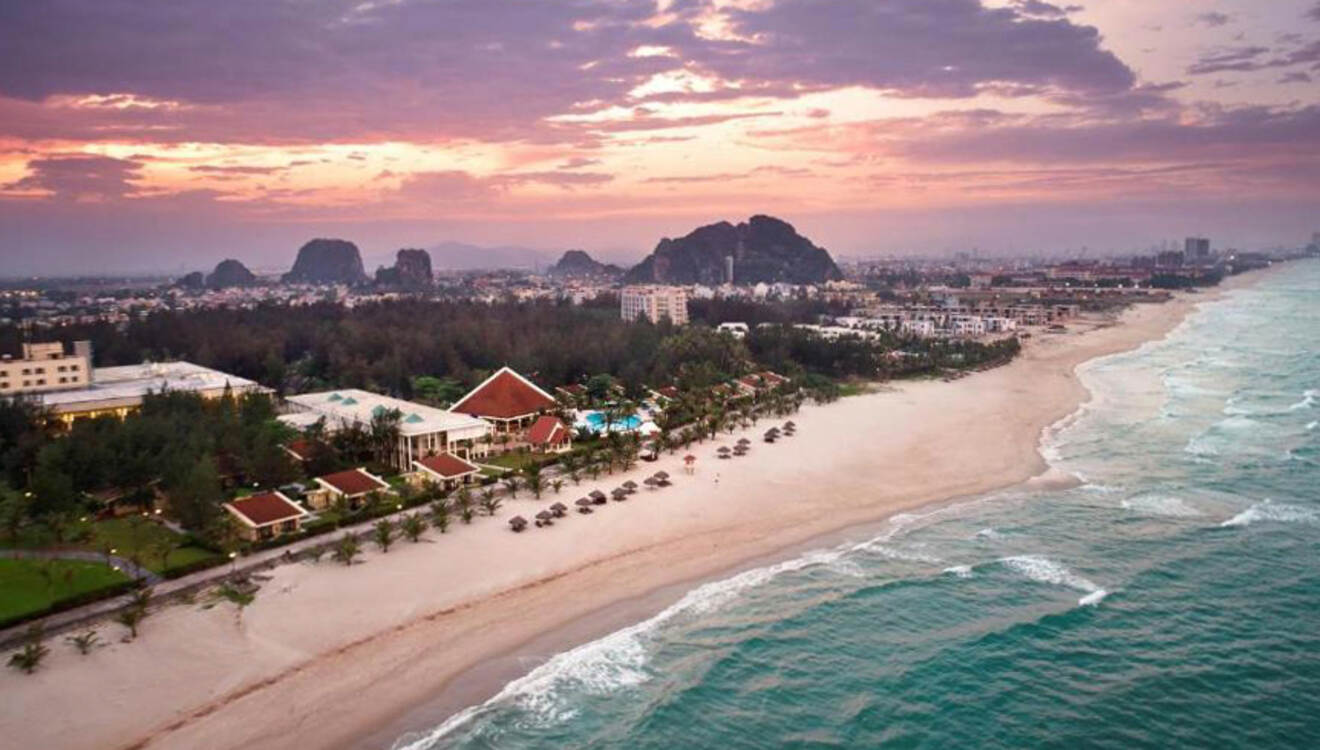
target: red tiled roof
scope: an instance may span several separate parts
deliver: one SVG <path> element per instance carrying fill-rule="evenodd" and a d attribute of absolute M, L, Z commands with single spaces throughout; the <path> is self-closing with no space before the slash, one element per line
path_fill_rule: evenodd
<path fill-rule="evenodd" d="M 351 469 L 316 478 L 322 482 L 328 484 L 346 496 L 352 497 L 388 488 L 388 484 L 360 469 Z"/>
<path fill-rule="evenodd" d="M 585 393 L 586 391 L 585 387 L 580 384 L 568 384 L 570 385 L 561 386 L 557 389 L 576 396 Z"/>
<path fill-rule="evenodd" d="M 494 374 L 453 406 L 449 411 L 483 417 L 506 419 L 524 417 L 554 406 L 556 402 L 549 395 L 506 366 Z"/>
<path fill-rule="evenodd" d="M 268 492 L 232 501 L 226 505 L 254 526 L 262 526 L 307 515 L 304 510 L 278 492 Z"/>
<path fill-rule="evenodd" d="M 443 478 L 456 478 L 479 471 L 478 467 L 458 457 L 448 453 L 440 453 L 415 460 L 414 463 Z"/>
<path fill-rule="evenodd" d="M 676 399 L 680 397 L 680 392 L 678 388 L 674 386 L 665 386 L 657 390 L 658 393 L 667 398 L 672 399 Z"/>
<path fill-rule="evenodd" d="M 776 384 L 787 382 L 789 379 L 772 371 L 764 371 L 760 373 L 760 377 L 765 380 L 771 381 Z"/>
<path fill-rule="evenodd" d="M 568 430 L 560 419 L 545 414 L 537 419 L 528 432 L 528 442 L 534 445 L 547 444 L 558 444 L 569 438 Z"/>
<path fill-rule="evenodd" d="M 315 445 L 312 441 L 304 439 L 296 439 L 287 443 L 284 447 L 289 453 L 299 460 L 305 461 L 311 457 Z"/>

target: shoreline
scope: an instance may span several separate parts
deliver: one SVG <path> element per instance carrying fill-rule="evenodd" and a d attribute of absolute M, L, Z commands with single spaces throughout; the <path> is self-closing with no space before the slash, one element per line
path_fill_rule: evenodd
<path fill-rule="evenodd" d="M 655 465 L 569 488 L 569 496 L 509 501 L 501 515 L 418 545 L 402 543 L 387 555 L 370 553 L 365 564 L 344 569 L 328 562 L 277 568 L 238 628 L 228 608 L 175 607 L 151 615 L 139 643 L 109 646 L 82 660 L 58 647 L 49 668 L 6 687 L 7 707 L 0 711 L 0 727 L 23 747 L 283 747 L 291 734 L 308 747 L 380 747 L 454 709 L 478 703 L 555 653 L 626 626 L 668 605 L 692 586 L 871 525 L 879 525 L 897 513 L 946 504 L 1023 484 L 1050 468 L 1038 449 L 1048 429 L 1078 411 L 1092 397 L 1075 374 L 1078 365 L 1168 336 L 1197 305 L 1252 282 L 1269 270 L 1233 277 L 1218 289 L 1128 309 L 1119 325 L 1102 324 L 1061 335 L 1037 334 L 1018 360 L 955 382 L 892 382 L 893 390 L 802 409 L 799 436 L 769 447 L 755 443 L 750 458 L 715 463 L 712 449 L 740 433 L 692 447 L 699 460 L 698 475 L 689 478 L 669 455 Z M 660 468 L 671 471 L 677 485 L 544 529 L 514 536 L 504 527 L 507 516 Z M 69 720 L 73 704 L 85 715 Z"/>

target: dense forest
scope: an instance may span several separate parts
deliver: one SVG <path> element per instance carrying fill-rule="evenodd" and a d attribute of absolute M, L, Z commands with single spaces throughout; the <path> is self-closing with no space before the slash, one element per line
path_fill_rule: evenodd
<path fill-rule="evenodd" d="M 970 366 L 1012 355 L 1005 346 L 895 339 L 878 345 L 857 341 L 829 342 L 784 326 L 758 325 L 815 321 L 822 314 L 839 313 L 824 302 L 806 300 L 775 303 L 712 300 L 692 302 L 694 325 L 684 328 L 622 321 L 609 297 L 592 304 L 401 300 L 347 308 L 330 302 L 297 307 L 261 306 L 244 310 L 219 309 L 153 312 L 121 328 L 107 324 L 77 325 L 50 330 L 47 337 L 58 340 L 92 339 L 98 367 L 152 360 L 183 359 L 255 380 L 284 393 L 335 387 L 359 387 L 411 398 L 445 402 L 505 363 L 549 386 L 583 381 L 593 375 L 609 373 L 633 389 L 672 383 L 685 387 L 704 387 L 762 366 L 794 374 L 812 373 L 834 378 L 903 376 L 942 367 Z M 714 332 L 707 324 L 737 319 L 753 325 L 753 334 L 745 342 Z M 17 350 L 21 332 L 0 328 L 0 350 Z M 899 348 L 910 353 L 905 362 L 888 355 Z"/>

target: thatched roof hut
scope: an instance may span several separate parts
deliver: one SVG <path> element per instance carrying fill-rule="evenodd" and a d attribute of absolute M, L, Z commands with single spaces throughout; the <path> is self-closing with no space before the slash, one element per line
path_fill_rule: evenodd
<path fill-rule="evenodd" d="M 592 508 L 593 502 L 590 498 L 583 497 L 574 502 L 578 507 L 578 511 L 583 514 L 588 514 L 593 512 Z"/>
<path fill-rule="evenodd" d="M 513 532 L 521 532 L 528 526 L 528 521 L 521 516 L 515 516 L 508 521 Z"/>

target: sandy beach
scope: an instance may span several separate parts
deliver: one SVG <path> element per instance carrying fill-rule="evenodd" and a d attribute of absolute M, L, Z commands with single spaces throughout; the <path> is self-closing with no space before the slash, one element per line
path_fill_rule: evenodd
<path fill-rule="evenodd" d="M 693 446 L 696 473 L 684 474 L 680 451 L 627 473 L 600 477 L 535 500 L 524 490 L 495 516 L 427 535 L 423 543 L 398 542 L 386 555 L 369 546 L 362 563 L 348 568 L 328 560 L 277 567 L 239 625 L 229 604 L 172 606 L 151 614 L 134 643 L 120 643 L 120 627 L 106 622 L 99 630 L 110 644 L 83 658 L 60 641 L 36 675 L 0 674 L 0 730 L 9 746 L 27 748 L 317 748 L 381 746 L 381 731 L 440 693 L 477 665 L 519 651 L 536 638 L 620 602 L 719 573 L 817 536 L 929 504 L 1011 486 L 1042 475 L 1048 467 L 1038 451 L 1042 431 L 1074 411 L 1088 396 L 1073 372 L 1078 364 L 1164 336 L 1197 304 L 1221 294 L 1217 290 L 1131 308 L 1117 322 L 1095 318 L 1070 324 L 1068 334 L 1036 334 L 1013 364 L 952 382 L 904 382 L 825 406 L 805 407 L 795 416 L 799 435 L 768 446 L 758 439 L 767 422 L 748 431 L 752 450 L 746 458 L 718 462 L 715 447 L 732 444 L 741 432 Z M 676 485 L 611 504 L 586 517 L 574 513 L 551 528 L 510 534 L 506 520 L 516 513 L 529 517 L 546 506 L 648 475 L 661 468 L 673 475 Z M 499 688 L 498 683 L 468 686 L 473 701 Z M 1222 289 L 1249 283 L 1258 273 L 1232 279 Z"/>

